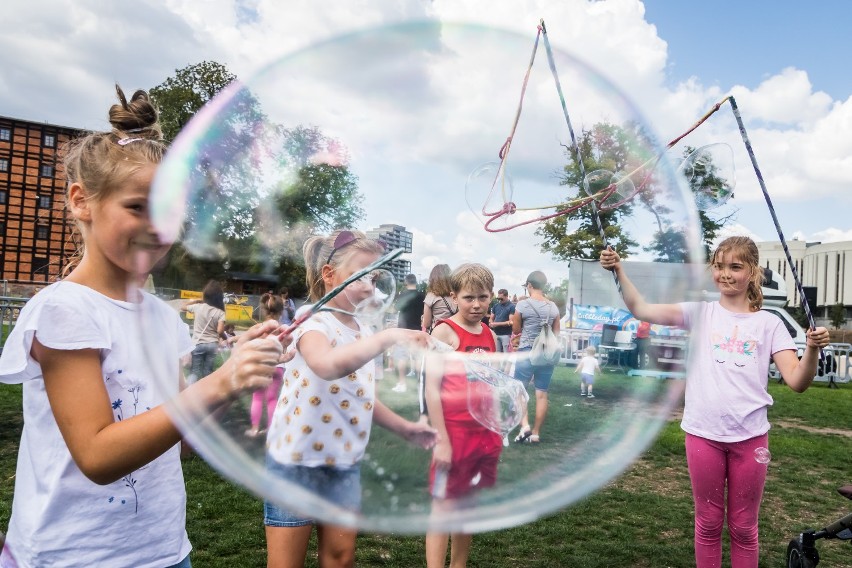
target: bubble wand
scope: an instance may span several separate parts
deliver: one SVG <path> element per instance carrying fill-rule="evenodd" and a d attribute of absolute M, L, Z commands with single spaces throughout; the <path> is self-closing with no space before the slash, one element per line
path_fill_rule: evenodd
<path fill-rule="evenodd" d="M 737 105 L 734 96 L 730 95 L 725 99 L 729 102 L 738 126 L 740 134 L 748 154 L 770 213 L 789 266 L 801 301 L 801 305 L 808 321 L 811 331 L 815 329 L 815 321 L 804 292 L 803 287 L 784 236 L 773 205 L 760 170 Z M 825 364 L 825 356 L 822 349 L 820 349 L 820 361 Z"/>
<path fill-rule="evenodd" d="M 404 249 L 399 248 L 391 251 L 369 265 L 360 270 L 355 272 L 341 283 L 326 294 L 315 303 L 309 306 L 289 325 L 279 330 L 279 335 L 284 336 L 289 335 L 297 328 L 315 314 L 321 311 L 337 312 L 341 312 L 356 316 L 359 315 L 359 311 L 356 307 L 355 313 L 346 312 L 337 308 L 325 307 L 326 304 L 344 290 L 349 285 L 369 275 L 374 271 L 378 270 L 387 263 L 397 258 L 405 252 Z"/>

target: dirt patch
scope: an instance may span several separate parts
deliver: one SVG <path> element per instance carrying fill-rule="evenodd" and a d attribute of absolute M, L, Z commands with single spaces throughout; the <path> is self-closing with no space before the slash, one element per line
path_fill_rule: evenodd
<path fill-rule="evenodd" d="M 852 430 L 835 428 L 824 428 L 808 426 L 801 421 L 796 419 L 787 419 L 785 420 L 776 420 L 772 422 L 773 425 L 784 428 L 791 428 L 798 429 L 812 433 L 819 434 L 824 434 L 837 435 L 849 438 L 852 438 Z"/>
<path fill-rule="evenodd" d="M 842 436 L 847 438 L 852 437 L 852 430 L 839 428 L 825 428 L 809 426 L 802 421 L 797 419 L 786 419 L 784 420 L 772 420 L 770 424 L 783 428 L 792 428 L 801 430 L 816 434 L 825 434 Z M 672 411 L 669 417 L 669 421 L 680 421 L 683 417 L 682 409 L 677 409 Z"/>

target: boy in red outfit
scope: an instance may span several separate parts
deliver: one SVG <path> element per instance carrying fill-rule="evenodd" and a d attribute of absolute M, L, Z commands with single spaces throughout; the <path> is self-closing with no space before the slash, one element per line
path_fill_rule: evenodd
<path fill-rule="evenodd" d="M 430 469 L 430 487 L 433 497 L 433 512 L 450 511 L 451 505 L 446 501 L 463 497 L 479 489 L 493 486 L 496 481 L 497 467 L 503 444 L 501 436 L 478 423 L 468 409 L 468 380 L 462 361 L 449 359 L 443 366 L 427 370 L 425 394 L 430 422 L 438 434 Z M 482 264 L 462 264 L 450 275 L 452 295 L 459 309 L 451 318 L 440 321 L 433 330 L 432 336 L 459 351 L 471 354 L 496 352 L 496 338 L 493 332 L 482 320 L 489 308 L 493 286 L 493 274 Z M 450 542 L 450 566 L 456 568 L 466 566 L 473 535 L 458 533 L 427 533 L 426 542 L 427 568 L 444 567 L 448 542 Z"/>

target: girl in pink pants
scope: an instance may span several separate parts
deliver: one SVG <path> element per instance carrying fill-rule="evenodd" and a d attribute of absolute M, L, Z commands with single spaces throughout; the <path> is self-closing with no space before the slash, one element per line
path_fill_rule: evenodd
<path fill-rule="evenodd" d="M 695 506 L 695 555 L 697 568 L 721 567 L 721 537 L 726 504 L 732 568 L 756 568 L 758 564 L 758 516 L 767 470 L 763 456 L 767 447 L 769 427 L 767 409 L 773 401 L 766 388 L 770 361 L 774 361 L 786 384 L 799 393 L 812 383 L 819 356 L 819 348 L 829 344 L 828 331 L 822 327 L 807 331 L 807 347 L 799 361 L 796 346 L 782 321 L 772 314 L 761 311 L 763 274 L 754 242 L 746 237 L 730 237 L 719 244 L 711 259 L 712 276 L 719 293 L 719 301 L 669 304 L 648 304 L 629 278 L 629 271 L 623 267 L 617 252 L 609 248 L 600 254 L 601 265 L 619 276 L 624 303 L 638 320 L 689 329 L 692 335 L 682 428 L 686 433 L 686 452 Z"/>
<path fill-rule="evenodd" d="M 251 428 L 245 431 L 245 435 L 249 437 L 256 437 L 266 432 L 271 421 L 283 381 L 283 365 L 278 365 L 275 370 L 271 383 L 264 389 L 257 390 L 253 392 L 250 412 Z M 263 320 L 273 320 L 278 321 L 282 315 L 284 310 L 283 297 L 266 292 L 261 298 L 260 305 Z M 267 428 L 261 428 L 264 406 L 266 410 L 266 420 Z"/>

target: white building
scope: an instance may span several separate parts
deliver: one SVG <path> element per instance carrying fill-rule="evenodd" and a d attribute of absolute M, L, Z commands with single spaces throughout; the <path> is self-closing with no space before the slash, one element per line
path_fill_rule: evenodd
<path fill-rule="evenodd" d="M 791 257 L 808 299 L 808 304 L 817 324 L 830 328 L 830 311 L 836 303 L 845 305 L 847 326 L 852 314 L 852 241 L 825 243 L 792 240 L 787 242 Z M 801 301 L 792 272 L 788 264 L 781 242 L 756 242 L 759 251 L 761 264 L 781 274 L 786 283 L 789 306 L 801 306 Z"/>

